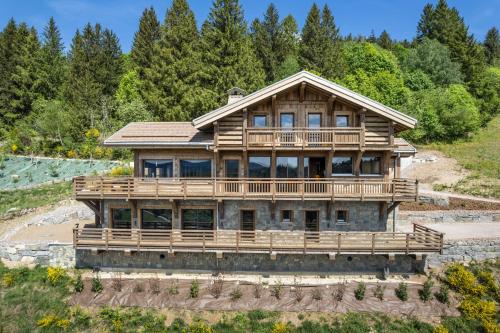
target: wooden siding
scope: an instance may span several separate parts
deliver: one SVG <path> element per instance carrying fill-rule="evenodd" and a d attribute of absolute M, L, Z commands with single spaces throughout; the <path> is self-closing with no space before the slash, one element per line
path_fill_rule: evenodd
<path fill-rule="evenodd" d="M 74 248 L 80 249 L 122 250 L 143 251 L 196 252 L 262 253 L 279 254 L 328 254 L 333 256 L 337 254 L 414 254 L 441 253 L 443 246 L 443 234 L 431 229 L 415 224 L 413 232 L 404 233 L 382 232 L 346 232 L 342 233 L 329 231 L 315 232 L 289 231 L 247 231 L 233 230 L 189 231 L 176 229 L 168 230 L 145 230 L 137 229 L 125 230 L 121 229 L 81 228 L 77 227 L 73 231 Z"/>
<path fill-rule="evenodd" d="M 233 114 L 220 120 L 217 124 L 218 128 L 216 144 L 218 146 L 242 146 L 243 142 L 243 112 L 241 111 Z"/>

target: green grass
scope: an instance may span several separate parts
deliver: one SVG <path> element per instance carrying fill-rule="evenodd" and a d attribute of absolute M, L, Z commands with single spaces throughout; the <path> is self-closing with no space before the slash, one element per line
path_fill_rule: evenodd
<path fill-rule="evenodd" d="M 482 129 L 469 140 L 463 140 L 450 144 L 432 144 L 423 147 L 427 149 L 435 149 L 441 151 L 446 155 L 457 160 L 460 165 L 473 172 L 470 176 L 452 186 L 451 189 L 460 193 L 500 198 L 500 114 L 492 119 L 486 128 Z"/>
<path fill-rule="evenodd" d="M 6 191 L 0 191 L 0 216 L 6 214 L 9 209 L 14 208 L 17 210 L 28 208 L 33 208 L 56 203 L 70 197 L 72 192 L 72 187 L 70 182 L 63 182 L 49 185 L 45 185 L 30 189 Z"/>

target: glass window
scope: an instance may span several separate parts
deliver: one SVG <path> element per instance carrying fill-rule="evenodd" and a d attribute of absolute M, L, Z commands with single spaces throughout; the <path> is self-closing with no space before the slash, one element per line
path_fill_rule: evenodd
<path fill-rule="evenodd" d="M 254 231 L 255 229 L 255 211 L 253 210 L 242 210 L 241 213 L 241 230 L 246 231 Z"/>
<path fill-rule="evenodd" d="M 166 160 L 143 160 L 143 171 L 144 177 L 173 177 L 173 162 L 170 158 Z"/>
<path fill-rule="evenodd" d="M 336 127 L 348 127 L 349 125 L 349 116 L 343 115 L 337 115 L 336 118 Z"/>
<path fill-rule="evenodd" d="M 279 178 L 297 178 L 298 176 L 298 157 L 277 157 L 276 162 L 276 177 Z"/>
<path fill-rule="evenodd" d="M 209 178 L 212 174 L 212 165 L 211 160 L 181 160 L 180 163 L 181 172 L 180 173 L 180 177 L 186 178 L 193 177 L 204 177 Z"/>
<path fill-rule="evenodd" d="M 348 157 L 336 156 L 338 157 L 333 157 L 332 164 L 332 173 L 333 175 L 346 174 L 352 175 L 353 173 L 353 159 L 352 157 Z"/>
<path fill-rule="evenodd" d="M 294 114 L 292 113 L 281 113 L 280 116 L 280 127 L 285 128 L 293 128 L 294 126 Z"/>
<path fill-rule="evenodd" d="M 225 177 L 232 178 L 238 178 L 239 176 L 239 160 L 225 160 Z"/>
<path fill-rule="evenodd" d="M 253 178 L 269 178 L 270 176 L 271 161 L 271 157 L 252 156 L 249 157 L 248 170 L 248 177 Z"/>
<path fill-rule="evenodd" d="M 321 114 L 319 113 L 312 113 L 308 114 L 308 127 L 311 128 L 320 128 L 321 126 Z"/>
<path fill-rule="evenodd" d="M 131 227 L 131 220 L 132 218 L 131 213 L 131 209 L 129 208 L 112 208 L 111 211 L 112 222 L 111 220 L 112 228 L 119 229 L 130 229 Z"/>
<path fill-rule="evenodd" d="M 347 223 L 348 221 L 348 214 L 347 210 L 337 210 L 336 213 L 336 222 L 339 223 Z"/>
<path fill-rule="evenodd" d="M 142 229 L 172 229 L 172 211 L 169 209 L 151 209 L 141 209 L 141 215 Z"/>
<path fill-rule="evenodd" d="M 381 174 L 381 157 L 379 156 L 363 156 L 362 158 L 360 171 L 361 173 L 366 175 L 373 174 Z"/>
<path fill-rule="evenodd" d="M 266 127 L 267 125 L 267 119 L 266 115 L 254 115 L 253 118 L 253 127 L 261 128 L 262 127 Z"/>
<path fill-rule="evenodd" d="M 211 209 L 182 209 L 182 228 L 185 230 L 213 230 L 213 225 L 214 211 Z"/>
<path fill-rule="evenodd" d="M 281 221 L 287 223 L 289 223 L 293 221 L 293 211 L 291 210 L 282 210 L 281 213 Z"/>

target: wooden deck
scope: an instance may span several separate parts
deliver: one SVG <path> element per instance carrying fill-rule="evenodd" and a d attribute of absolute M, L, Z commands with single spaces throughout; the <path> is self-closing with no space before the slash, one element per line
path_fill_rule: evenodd
<path fill-rule="evenodd" d="M 415 254 L 440 253 L 443 246 L 443 234 L 420 225 L 414 225 L 414 231 L 407 233 L 377 232 L 335 232 L 331 231 L 313 232 L 287 231 L 261 231 L 247 232 L 236 230 L 198 231 L 172 230 L 149 230 L 133 229 L 129 230 L 119 229 L 78 228 L 73 229 L 74 245 L 75 249 L 147 251 L 190 252 L 266 253 L 275 254 L 386 254 Z"/>
<path fill-rule="evenodd" d="M 207 179 L 147 178 L 121 177 L 75 177 L 74 182 L 74 192 L 76 199 L 203 199 L 248 199 L 271 200 L 329 200 L 384 201 L 413 201 L 417 200 L 418 187 L 416 181 L 405 179 L 392 179 L 387 181 L 372 179 L 296 179 L 271 179 L 211 178 Z"/>

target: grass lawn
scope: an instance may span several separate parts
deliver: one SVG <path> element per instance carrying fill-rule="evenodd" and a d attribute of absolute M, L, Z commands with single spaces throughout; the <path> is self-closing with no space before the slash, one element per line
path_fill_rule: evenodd
<path fill-rule="evenodd" d="M 473 172 L 472 175 L 452 186 L 451 190 L 458 192 L 467 194 L 500 198 L 500 114 L 490 121 L 486 128 L 482 129 L 473 137 L 469 140 L 464 140 L 458 141 L 452 144 L 433 144 L 425 146 L 422 148 L 439 150 L 448 156 L 457 160 L 461 166 Z M 439 189 L 443 186 L 437 186 Z"/>
<path fill-rule="evenodd" d="M 19 190 L 5 191 L 0 191 L 0 216 L 6 214 L 9 209 L 16 208 L 17 211 L 26 208 L 33 208 L 46 205 L 53 204 L 70 197 L 72 192 L 72 187 L 70 182 L 62 182 L 59 183 L 41 186 L 36 188 Z"/>

